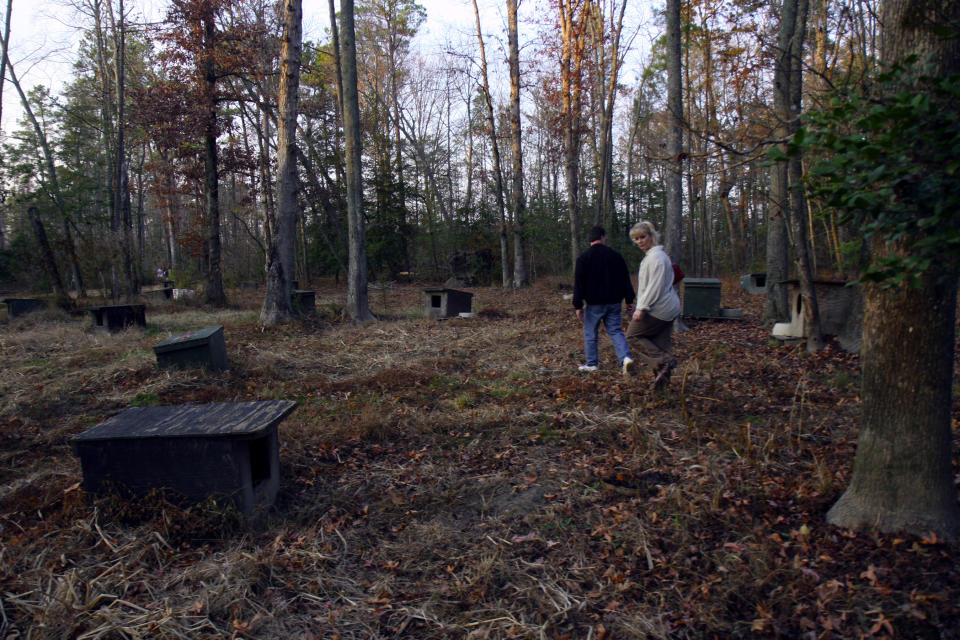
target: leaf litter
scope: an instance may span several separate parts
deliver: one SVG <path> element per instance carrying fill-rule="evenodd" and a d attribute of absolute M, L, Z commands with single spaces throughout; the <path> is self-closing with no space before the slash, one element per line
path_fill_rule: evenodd
<path fill-rule="evenodd" d="M 760 321 L 762 301 L 724 281 L 724 305 L 744 308 L 744 321 L 695 321 L 674 339 L 680 365 L 667 392 L 651 393 L 647 372 L 624 381 L 608 340 L 601 338 L 601 371 L 581 375 L 582 333 L 556 279 L 519 291 L 473 289 L 476 318 L 422 318 L 422 288 L 397 285 L 369 300 L 381 322 L 355 327 L 341 318 L 342 294 L 331 282 L 317 288 L 318 315 L 271 328 L 256 324 L 256 296 L 236 291 L 231 310 L 150 308 L 148 328 L 106 336 L 77 319 L 50 315 L 0 324 L 0 363 L 4 370 L 0 424 L 0 638 L 648 638 L 761 637 L 804 638 L 960 638 L 960 592 L 957 545 L 937 538 L 856 533 L 828 526 L 824 515 L 850 479 L 858 416 L 859 359 L 832 346 L 817 355 L 772 340 Z M 83 495 L 79 465 L 69 451 L 69 438 L 131 405 L 269 399 L 297 399 L 299 407 L 280 427 L 281 493 L 265 524 L 251 529 L 216 504 L 176 507 L 159 492 L 135 504 Z M 230 369 L 216 373 L 158 370 L 150 346 L 188 327 L 224 324 Z"/>

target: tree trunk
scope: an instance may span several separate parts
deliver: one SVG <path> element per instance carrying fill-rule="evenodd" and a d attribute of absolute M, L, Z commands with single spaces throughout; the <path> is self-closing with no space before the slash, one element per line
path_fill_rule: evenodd
<path fill-rule="evenodd" d="M 843 527 L 865 530 L 875 527 L 884 532 L 905 531 L 921 534 L 931 530 L 943 535 L 960 536 L 960 509 L 957 505 L 951 461 L 951 397 L 957 280 L 954 274 L 938 285 L 936 273 L 924 277 L 920 289 L 901 284 L 892 292 L 875 283 L 866 285 L 862 351 L 862 408 L 860 429 L 850 486 L 827 514 L 828 523 Z"/>
<path fill-rule="evenodd" d="M 613 177 L 613 134 L 612 134 L 614 111 L 620 68 L 623 61 L 620 47 L 623 19 L 628 0 L 623 0 L 620 9 L 615 25 L 611 15 L 612 43 L 609 84 L 602 97 L 602 108 L 600 134 L 600 192 L 598 200 L 601 214 L 601 219 L 605 221 L 613 221 L 615 216 Z"/>
<path fill-rule="evenodd" d="M 257 127 L 257 134 L 259 157 L 259 167 L 262 195 L 264 240 L 266 247 L 272 246 L 277 225 L 274 192 L 270 172 L 271 166 L 270 155 L 271 119 L 266 107 L 261 107 L 258 111 L 262 116 L 262 126 Z"/>
<path fill-rule="evenodd" d="M 791 313 L 788 302 L 787 285 L 782 283 L 789 278 L 789 251 L 788 226 L 791 220 L 790 204 L 790 170 L 788 162 L 778 162 L 771 169 L 770 197 L 772 206 L 767 225 L 767 286 L 764 319 L 771 323 L 789 320 Z M 779 122 L 774 132 L 775 139 L 785 140 L 790 136 L 793 123 L 790 88 L 792 45 L 797 25 L 798 0 L 784 0 L 781 5 L 779 34 L 776 54 L 774 80 L 774 109 Z M 785 142 L 780 147 L 785 150 Z"/>
<path fill-rule="evenodd" d="M 360 149 L 361 137 L 357 74 L 356 49 L 353 0 L 344 0 L 341 4 L 341 50 L 343 85 L 343 112 L 345 147 L 349 249 L 347 295 L 347 309 L 354 323 L 360 323 L 375 320 L 369 309 L 367 286 L 368 282 L 367 257 L 365 239 L 365 227 L 362 205 L 362 173 Z"/>
<path fill-rule="evenodd" d="M 807 210 L 802 182 L 803 171 L 801 154 L 796 154 L 788 159 L 789 217 L 793 230 L 798 273 L 808 336 L 806 345 L 808 352 L 815 352 L 825 347 L 816 292 L 813 282 L 813 270 L 811 264 L 809 238 L 807 227 Z M 802 101 L 802 73 L 803 45 L 806 28 L 809 0 L 792 0 L 795 4 L 793 14 L 793 25 L 785 27 L 790 31 L 786 76 L 788 103 L 788 116 L 787 129 L 791 137 L 799 130 Z M 782 6 L 786 7 L 793 3 L 785 1 Z"/>
<path fill-rule="evenodd" d="M 503 178 L 499 148 L 499 144 L 497 138 L 495 117 L 488 79 L 487 64 L 477 2 L 473 0 L 481 60 L 481 69 L 487 118 L 492 150 L 492 155 L 494 166 L 495 192 L 500 221 L 499 236 L 500 240 L 502 287 L 506 288 L 510 286 L 510 267 L 506 209 L 504 199 Z"/>
<path fill-rule="evenodd" d="M 30 206 L 27 211 L 40 252 L 43 258 L 43 262 L 53 287 L 58 304 L 62 305 L 69 302 L 70 299 L 65 290 L 53 252 L 48 240 L 44 227 L 36 207 Z"/>
<path fill-rule="evenodd" d="M 828 522 L 841 527 L 922 533 L 933 531 L 948 538 L 960 535 L 960 515 L 951 461 L 952 445 L 951 416 L 957 294 L 957 268 L 951 261 L 943 261 L 925 273 L 918 288 L 904 283 L 889 288 L 874 284 L 865 285 L 865 314 L 862 351 L 862 415 L 851 484 L 827 515 Z M 938 27 L 960 21 L 960 4 L 921 0 L 887 0 L 882 7 L 882 20 L 885 28 L 881 59 L 888 64 L 912 53 L 930 55 L 936 74 L 945 77 L 960 72 L 960 41 L 943 39 L 936 32 Z M 874 243 L 875 261 L 901 249 L 878 240 Z"/>
<path fill-rule="evenodd" d="M 8 53 L 8 48 L 11 26 L 12 0 L 7 0 L 4 25 L 3 29 L 4 33 L 0 47 L 0 123 L 2 123 L 2 104 L 3 89 L 6 73 L 6 61 Z M 3 244 L 0 244 L 1 249 Z"/>
<path fill-rule="evenodd" d="M 265 297 L 260 315 L 260 322 L 264 324 L 274 324 L 287 318 L 291 312 L 291 284 L 294 274 L 294 252 L 298 212 L 297 191 L 297 157 L 296 134 L 298 110 L 298 97 L 302 47 L 302 0 L 286 0 L 283 4 L 283 32 L 281 40 L 281 69 L 278 92 L 277 193 L 277 226 L 267 253 L 267 277 Z"/>
<path fill-rule="evenodd" d="M 670 125 L 667 139 L 666 204 L 666 219 L 664 227 L 664 247 L 671 260 L 678 264 L 682 258 L 682 157 L 683 137 L 681 125 L 683 121 L 681 59 L 682 49 L 680 0 L 667 0 L 666 8 L 667 28 L 667 98 L 670 115 Z"/>
<path fill-rule="evenodd" d="M 12 65 L 7 58 L 6 63 L 9 79 L 19 95 L 25 113 L 34 130 L 43 155 L 49 183 L 49 189 L 64 225 L 65 243 L 77 287 L 78 297 L 85 297 L 85 288 L 73 238 L 72 230 L 73 222 L 66 208 L 60 188 L 54 156 L 45 133 L 35 115 L 27 97 L 23 91 Z"/>
<path fill-rule="evenodd" d="M 204 187 L 207 218 L 207 280 L 204 295 L 206 303 L 221 306 L 226 302 L 222 281 L 219 188 L 217 135 L 216 68 L 215 60 L 216 44 L 216 29 L 213 15 L 209 11 L 203 18 L 204 40 L 203 80 L 206 115 L 204 139 Z"/>
<path fill-rule="evenodd" d="M 580 75 L 582 68 L 583 40 L 579 20 L 579 11 L 581 4 L 578 0 L 560 0 L 559 4 L 562 44 L 560 63 L 560 73 L 562 97 L 562 130 L 564 166 L 567 191 L 567 213 L 570 231 L 570 263 L 572 269 L 580 253 L 579 184 L 579 156 L 581 105 Z"/>
<path fill-rule="evenodd" d="M 114 81 L 116 92 L 116 135 L 114 193 L 114 206 L 116 214 L 117 227 L 115 231 L 120 242 L 123 275 L 126 300 L 131 300 L 140 293 L 140 284 L 134 254 L 133 225 L 129 184 L 129 170 L 125 141 L 125 21 L 123 0 L 119 0 L 118 12 L 119 20 L 113 15 L 112 3 L 108 8 L 114 44 Z"/>
<path fill-rule="evenodd" d="M 524 237 L 525 200 L 523 186 L 522 139 L 520 113 L 520 79 L 517 13 L 518 0 L 507 0 L 510 83 L 511 88 L 510 111 L 511 134 L 513 161 L 512 193 L 513 215 L 514 259 L 513 287 L 518 288 L 529 285 L 525 252 Z"/>
<path fill-rule="evenodd" d="M 173 173 L 173 168 L 171 164 L 169 150 L 161 148 L 160 153 L 162 164 L 163 185 L 166 195 L 164 202 L 164 213 L 163 220 L 167 261 L 165 269 L 176 269 L 178 264 L 176 212 L 175 200 L 176 194 Z"/>

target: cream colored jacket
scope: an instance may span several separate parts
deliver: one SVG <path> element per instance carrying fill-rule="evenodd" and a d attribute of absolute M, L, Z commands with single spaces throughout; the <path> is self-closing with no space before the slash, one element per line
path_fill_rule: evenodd
<path fill-rule="evenodd" d="M 636 308 L 645 310 L 655 318 L 665 321 L 672 321 L 679 315 L 681 310 L 679 298 L 673 286 L 674 273 L 671 260 L 661 245 L 655 245 L 646 254 L 639 267 Z"/>

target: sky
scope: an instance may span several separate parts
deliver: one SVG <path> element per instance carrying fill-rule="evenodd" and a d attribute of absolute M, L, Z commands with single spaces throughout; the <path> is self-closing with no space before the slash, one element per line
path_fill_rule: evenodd
<path fill-rule="evenodd" d="M 56 96 L 64 84 L 70 80 L 81 28 L 87 24 L 87 19 L 79 14 L 68 0 L 13 0 L 10 59 L 25 91 L 37 85 L 45 85 Z M 474 37 L 475 22 L 471 0 L 417 0 L 427 9 L 427 22 L 421 27 L 417 43 L 422 52 L 439 50 L 441 43 Z M 304 0 L 304 38 L 310 40 L 326 40 L 329 12 L 327 0 Z M 505 33 L 505 2 L 501 0 L 478 0 L 484 33 L 499 34 Z M 16 127 L 16 121 L 23 116 L 19 96 L 8 81 L 3 88 L 2 135 L 7 137 Z M 162 18 L 167 3 L 163 0 L 126 0 L 126 4 L 136 15 Z M 521 14 L 537 10 L 538 0 L 526 0 L 520 3 Z M 637 11 L 647 11 L 649 0 L 633 1 Z M 622 77 L 629 84 L 637 70 L 628 67 Z M 492 55 L 493 42 L 488 42 L 488 60 Z M 5 12 L 6 0 L 0 0 L 0 12 Z"/>
<path fill-rule="evenodd" d="M 37 85 L 45 85 L 56 95 L 65 82 L 69 82 L 81 30 L 77 26 L 87 24 L 86 18 L 78 14 L 67 0 L 14 0 L 12 9 L 10 55 L 16 73 L 25 91 Z M 447 34 L 474 28 L 471 0 L 419 0 L 427 8 L 428 20 L 421 30 L 420 39 L 444 39 Z M 327 0 L 304 0 L 304 39 L 320 40 L 326 39 L 329 12 Z M 22 114 L 19 95 L 8 81 L 3 88 L 2 132 L 5 136 L 16 127 L 16 123 Z M 126 4 L 139 16 L 162 17 L 166 4 L 163 0 L 127 0 Z M 0 2 L 0 15 L 5 16 L 5 0 Z M 492 12 L 490 22 L 494 22 L 497 12 Z M 489 4 L 489 0 L 481 0 L 480 5 Z"/>

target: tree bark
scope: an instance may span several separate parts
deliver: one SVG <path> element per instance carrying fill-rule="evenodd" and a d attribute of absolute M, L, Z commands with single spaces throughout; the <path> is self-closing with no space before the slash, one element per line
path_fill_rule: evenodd
<path fill-rule="evenodd" d="M 291 284 L 294 273 L 294 252 L 298 212 L 297 189 L 297 149 L 296 140 L 299 82 L 302 51 L 302 0 L 286 0 L 283 4 L 283 33 L 281 39 L 281 69 L 278 92 L 277 191 L 277 226 L 267 253 L 267 277 L 265 297 L 260 315 L 260 323 L 273 324 L 288 318 L 291 312 Z"/>
<path fill-rule="evenodd" d="M 925 273 L 918 288 L 905 283 L 895 286 L 865 285 L 865 312 L 862 353 L 862 411 L 859 435 L 850 486 L 827 514 L 828 522 L 841 527 L 889 532 L 937 533 L 948 537 L 960 536 L 960 515 L 951 461 L 952 445 L 951 419 L 953 364 L 957 294 L 957 268 L 953 260 L 944 260 Z M 881 15 L 885 28 L 881 59 L 888 64 L 911 54 L 929 55 L 937 74 L 944 77 L 960 72 L 960 41 L 940 39 L 935 28 L 960 21 L 960 4 L 921 0 L 886 0 Z M 874 243 L 875 261 L 904 248 L 879 240 Z"/>
<path fill-rule="evenodd" d="M 369 309 L 368 296 L 368 274 L 364 219 L 362 205 L 362 174 L 360 150 L 361 136 L 357 78 L 356 48 L 353 0 L 344 0 L 341 4 L 341 51 L 343 82 L 343 112 L 345 147 L 349 249 L 347 295 L 347 309 L 354 323 L 360 323 L 375 320 Z"/>
<path fill-rule="evenodd" d="M 114 81 L 116 93 L 116 121 L 114 199 L 116 225 L 114 231 L 118 238 L 121 249 L 122 270 L 125 286 L 125 296 L 129 301 L 140 293 L 140 284 L 134 252 L 133 226 L 127 153 L 125 145 L 125 80 L 126 32 L 123 0 L 119 0 L 118 19 L 114 16 L 112 4 L 108 8 L 114 44 Z"/>
<path fill-rule="evenodd" d="M 54 254 L 49 242 L 42 222 L 36 207 L 30 206 L 27 211 L 40 252 L 43 258 L 43 262 L 53 287 L 58 304 L 62 305 L 70 300 L 64 287 L 56 262 Z"/>
<path fill-rule="evenodd" d="M 809 236 L 806 223 L 807 213 L 806 201 L 802 184 L 802 157 L 799 153 L 788 158 L 788 217 L 793 230 L 796 260 L 807 333 L 807 352 L 816 352 L 824 347 L 824 341 L 810 255 Z M 809 0 L 784 0 L 781 33 L 787 31 L 786 38 L 788 45 L 785 58 L 780 57 L 787 68 L 782 72 L 785 83 L 787 112 L 782 115 L 787 117 L 787 130 L 791 138 L 799 129 L 802 104 L 802 64 Z M 786 24 L 791 18 L 793 24 Z M 792 6 L 790 12 L 785 8 Z"/>
<path fill-rule="evenodd" d="M 601 142 L 600 147 L 600 192 L 598 200 L 600 211 L 600 218 L 605 222 L 615 220 L 613 177 L 613 137 L 612 130 L 613 126 L 614 110 L 620 68 L 623 61 L 623 55 L 620 49 L 623 19 L 628 0 L 622 0 L 616 23 L 611 20 L 612 42 L 609 84 L 603 96 L 600 133 Z"/>
<path fill-rule="evenodd" d="M 666 219 L 664 227 L 664 248 L 673 262 L 678 264 L 682 259 L 682 179 L 683 141 L 682 124 L 683 120 L 681 58 L 682 53 L 680 0 L 667 0 L 666 8 L 667 28 L 667 96 L 670 121 L 667 140 L 666 201 Z"/>
<path fill-rule="evenodd" d="M 514 263 L 513 284 L 516 289 L 529 285 L 525 251 L 524 224 L 526 206 L 523 187 L 522 139 L 520 113 L 520 78 L 517 16 L 518 0 L 507 0 L 510 83 L 511 88 L 510 111 L 511 134 L 513 161 L 512 192 L 514 251 Z"/>
<path fill-rule="evenodd" d="M 2 122 L 2 107 L 3 103 L 2 98 L 5 79 L 6 62 L 8 53 L 8 48 L 11 28 L 12 0 L 7 0 L 4 25 L 3 29 L 4 34 L 0 43 L 0 122 Z"/>
<path fill-rule="evenodd" d="M 226 302 L 222 280 L 219 187 L 219 169 L 217 139 L 218 128 L 217 124 L 216 67 L 216 27 L 212 11 L 208 8 L 202 20 L 204 34 L 203 39 L 204 53 L 201 72 L 203 81 L 206 116 L 204 139 L 204 187 L 207 218 L 207 279 L 204 295 L 206 303 L 221 306 Z"/>
<path fill-rule="evenodd" d="M 165 195 L 163 199 L 163 226 L 167 261 L 164 269 L 176 269 L 178 264 L 176 210 L 175 200 L 176 196 L 172 165 L 169 150 L 164 148 L 159 151 L 161 162 L 161 179 Z"/>
<path fill-rule="evenodd" d="M 560 73 L 562 96 L 562 131 L 564 166 L 567 191 L 567 213 L 570 231 L 570 263 L 572 269 L 580 253 L 579 178 L 581 103 L 581 76 L 583 53 L 582 29 L 579 24 L 581 2 L 577 0 L 559 0 L 559 15 L 561 26 L 562 47 L 560 61 Z"/>
<path fill-rule="evenodd" d="M 777 162 L 771 168 L 771 182 L 770 189 L 771 209 L 767 224 L 767 283 L 764 318 L 767 322 L 772 323 L 788 320 L 791 316 L 786 282 L 789 278 L 789 251 L 788 226 L 791 220 L 790 209 L 790 168 L 788 162 Z M 791 44 L 795 36 L 797 18 L 798 0 L 783 0 L 780 12 L 780 27 L 776 53 L 774 77 L 774 109 L 778 122 L 773 135 L 784 142 L 791 134 L 792 121 L 790 88 L 791 56 Z M 779 146 L 785 150 L 785 142 Z"/>
<path fill-rule="evenodd" d="M 504 199 L 503 178 L 499 148 L 499 144 L 497 138 L 495 117 L 490 90 L 484 44 L 477 2 L 473 0 L 474 9 L 481 60 L 481 70 L 487 120 L 491 143 L 492 157 L 494 165 L 495 193 L 500 220 L 499 238 L 500 240 L 502 287 L 506 288 L 510 286 L 510 267 L 506 209 Z"/>

